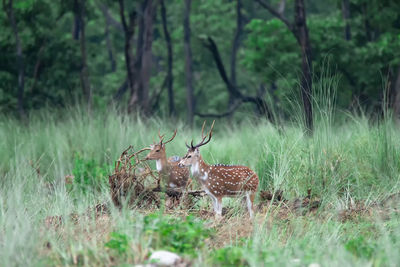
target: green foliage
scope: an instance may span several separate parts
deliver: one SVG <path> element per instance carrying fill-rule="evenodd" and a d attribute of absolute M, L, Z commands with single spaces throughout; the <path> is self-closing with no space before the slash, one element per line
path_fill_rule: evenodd
<path fill-rule="evenodd" d="M 400 7 L 398 1 L 384 1 L 350 0 L 350 17 L 351 40 L 344 40 L 344 22 L 340 3 L 336 1 L 322 1 L 311 0 L 306 3 L 309 34 L 311 40 L 314 71 L 314 76 L 318 78 L 323 71 L 327 57 L 340 78 L 340 89 L 338 95 L 338 105 L 346 109 L 358 101 L 369 109 L 375 111 L 381 108 L 382 96 L 382 81 L 392 80 L 400 61 L 400 19 L 397 11 Z M 14 1 L 15 17 L 22 46 L 25 69 L 24 107 L 28 110 L 40 109 L 45 106 L 66 107 L 69 103 L 83 102 L 80 76 L 81 67 L 80 42 L 73 39 L 72 30 L 75 21 L 72 2 L 64 1 L 54 3 L 49 0 Z M 244 30 L 239 39 L 241 45 L 237 55 L 237 85 L 242 92 L 251 95 L 257 95 L 260 83 L 265 84 L 273 98 L 276 110 L 283 118 L 292 114 L 288 109 L 291 103 L 286 98 L 298 90 L 298 81 L 301 61 L 299 45 L 293 35 L 283 23 L 253 1 L 242 0 Z M 216 68 L 210 52 L 205 48 L 202 36 L 212 36 L 216 42 L 228 76 L 230 72 L 232 46 L 236 29 L 236 1 L 218 0 L 192 1 L 191 17 L 191 43 L 193 52 L 196 111 L 203 113 L 226 113 L 229 95 Z M 87 56 L 90 80 L 93 90 L 93 106 L 104 111 L 117 91 L 126 80 L 126 65 L 124 61 L 124 35 L 121 29 L 118 4 L 114 1 L 86 1 L 85 15 Z M 17 110 L 17 94 L 18 72 L 16 64 L 14 33 L 5 12 L 0 12 L 0 51 L 0 111 L 8 113 Z M 167 8 L 168 26 L 172 40 L 173 56 L 174 96 L 178 116 L 185 118 L 186 100 L 183 48 L 183 6 L 180 0 L 169 0 Z M 157 18 L 154 22 L 152 52 L 154 59 L 150 90 L 150 96 L 154 96 L 164 85 L 167 57 L 164 35 L 159 13 L 159 3 L 155 1 Z M 158 104 L 153 107 L 154 114 L 164 115 L 168 109 L 167 90 L 162 90 Z M 293 0 L 286 4 L 285 16 L 293 22 Z M 142 2 L 125 1 L 127 9 L 133 9 Z M 125 107 L 129 95 L 125 93 L 118 105 Z M 106 7 L 108 16 L 104 15 L 100 6 Z M 272 6 L 277 7 L 280 1 L 271 1 Z M 111 54 L 117 67 L 112 69 Z M 237 112 L 236 118 L 243 118 L 244 114 Z M 248 110 L 249 106 L 243 105 L 240 110 Z M 135 25 L 135 40 L 139 31 Z"/>
<path fill-rule="evenodd" d="M 388 74 L 394 71 L 400 62 L 400 44 L 398 37 L 400 31 L 398 9 L 400 4 L 393 1 L 351 1 L 351 17 L 350 21 L 351 39 L 345 41 L 344 34 L 345 24 L 342 17 L 341 10 L 335 10 L 326 14 L 315 14 L 307 16 L 307 21 L 312 49 L 314 76 L 318 77 L 326 68 L 327 59 L 337 73 L 341 75 L 338 94 L 338 103 L 340 107 L 347 107 L 356 99 L 360 99 L 362 103 L 370 109 L 380 109 L 382 98 L 382 82 Z M 293 35 L 282 22 L 277 19 L 266 20 L 252 19 L 247 28 L 250 32 L 245 42 L 246 52 L 243 62 L 244 65 L 260 75 L 266 83 L 275 83 L 279 89 L 275 94 L 280 100 L 284 102 L 286 95 L 296 87 L 300 70 L 300 48 Z M 365 27 L 366 16 L 370 25 L 369 33 Z"/>
<path fill-rule="evenodd" d="M 225 248 L 218 249 L 213 252 L 211 257 L 214 266 L 249 266 L 249 265 L 243 257 L 244 252 L 242 247 L 223 247 Z"/>
<path fill-rule="evenodd" d="M 205 243 L 205 239 L 211 236 L 212 231 L 205 228 L 203 222 L 193 216 L 188 216 L 184 219 L 168 216 L 161 216 L 158 214 L 154 214 L 144 217 L 144 232 L 152 241 L 154 248 L 164 249 L 175 252 L 187 254 L 193 256 L 195 256 L 198 250 L 204 247 Z"/>
<path fill-rule="evenodd" d="M 89 189 L 94 190 L 99 189 L 103 186 L 108 183 L 108 176 L 110 173 L 111 168 L 105 164 L 101 165 L 96 160 L 92 159 L 87 160 L 82 157 L 79 153 L 75 153 L 74 160 L 74 166 L 72 172 L 74 176 L 74 181 L 73 183 L 74 187 L 85 191 Z"/>
<path fill-rule="evenodd" d="M 126 253 L 129 248 L 129 244 L 128 237 L 127 235 L 116 232 L 112 232 L 110 235 L 111 239 L 105 245 L 105 247 L 109 248 L 115 251 L 119 254 L 123 254 Z"/>
<path fill-rule="evenodd" d="M 359 236 L 359 237 L 349 240 L 345 245 L 346 250 L 358 257 L 369 259 L 373 257 L 375 251 L 375 247 L 362 236 Z"/>

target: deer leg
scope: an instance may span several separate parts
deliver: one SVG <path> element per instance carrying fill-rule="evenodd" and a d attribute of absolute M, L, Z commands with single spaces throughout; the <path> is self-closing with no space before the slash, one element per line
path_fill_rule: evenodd
<path fill-rule="evenodd" d="M 218 204 L 218 200 L 214 195 L 210 195 L 212 199 L 213 203 L 213 207 L 215 214 L 219 215 L 217 214 L 219 214 Z"/>
<path fill-rule="evenodd" d="M 222 216 L 222 199 L 223 198 L 219 197 L 217 199 L 216 197 L 216 202 L 217 206 L 216 204 L 217 208 L 216 213 L 218 216 Z"/>
<path fill-rule="evenodd" d="M 217 213 L 217 201 L 216 197 L 212 194 L 206 189 L 205 190 L 206 194 L 209 196 L 212 202 L 213 208 L 215 213 Z"/>
<path fill-rule="evenodd" d="M 254 207 L 253 202 L 254 204 L 255 193 L 253 192 L 249 191 L 247 192 L 246 193 L 246 200 L 248 211 L 251 219 L 252 217 L 253 219 L 253 205 Z"/>

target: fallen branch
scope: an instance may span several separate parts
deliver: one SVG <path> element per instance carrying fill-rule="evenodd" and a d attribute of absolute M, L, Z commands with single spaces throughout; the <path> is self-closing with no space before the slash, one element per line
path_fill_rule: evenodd
<path fill-rule="evenodd" d="M 204 190 L 188 191 L 185 192 L 185 191 L 176 190 L 168 188 L 164 190 L 163 190 L 159 187 L 152 189 L 152 192 L 164 192 L 170 197 L 180 197 L 185 194 L 190 195 L 194 197 L 201 197 L 205 196 L 205 192 Z"/>

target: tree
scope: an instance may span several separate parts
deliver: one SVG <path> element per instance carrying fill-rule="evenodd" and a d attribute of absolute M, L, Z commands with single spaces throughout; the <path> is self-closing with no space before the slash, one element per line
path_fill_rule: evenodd
<path fill-rule="evenodd" d="M 134 57 L 132 53 L 133 41 L 136 18 L 137 16 L 136 9 L 131 9 L 128 13 L 128 20 L 126 17 L 125 12 L 126 14 L 124 0 L 119 0 L 119 8 L 120 16 L 123 28 L 125 40 L 124 51 L 127 74 L 128 85 L 130 92 L 130 98 L 128 106 L 128 111 L 132 111 L 133 107 L 137 100 L 137 96 L 135 92 L 135 74 Z"/>
<path fill-rule="evenodd" d="M 165 5 L 164 0 L 160 0 L 161 6 L 161 14 L 163 30 L 166 43 L 167 47 L 167 82 L 168 100 L 169 114 L 171 117 L 175 117 L 176 115 L 175 105 L 174 101 L 173 80 L 173 75 L 172 71 L 173 67 L 173 58 L 172 43 L 170 35 L 168 28 L 167 18 Z"/>
<path fill-rule="evenodd" d="M 86 102 L 88 106 L 88 110 L 91 110 L 92 94 L 92 90 L 89 79 L 89 72 L 87 62 L 86 42 L 85 27 L 85 0 L 74 0 L 74 9 L 73 9 L 75 17 L 75 25 L 79 25 L 77 31 L 79 34 L 80 47 L 81 57 L 81 67 L 80 76 L 82 89 Z"/>
<path fill-rule="evenodd" d="M 185 0 L 184 13 L 184 19 L 183 23 L 184 31 L 184 41 L 185 63 L 185 79 L 186 87 L 187 109 L 187 119 L 190 126 L 194 125 L 193 124 L 194 114 L 194 98 L 193 75 L 193 69 L 192 54 L 190 40 L 190 34 L 191 36 L 190 27 L 190 18 L 191 0 Z"/>
<path fill-rule="evenodd" d="M 351 35 L 350 18 L 350 0 L 342 0 L 342 10 L 343 18 L 345 22 L 345 35 L 344 33 L 345 39 L 347 41 L 351 40 Z"/>
<path fill-rule="evenodd" d="M 6 12 L 8 18 L 14 34 L 15 41 L 16 57 L 18 73 L 18 112 L 21 119 L 25 119 L 24 102 L 24 93 L 25 73 L 24 69 L 25 69 L 24 59 L 23 57 L 21 40 L 20 39 L 16 21 L 15 18 L 13 4 L 13 0 L 3 0 L 3 7 Z"/>
<path fill-rule="evenodd" d="M 241 9 L 242 9 L 242 0 L 237 0 L 236 3 L 236 29 L 233 42 L 232 44 L 232 48 L 230 64 L 230 78 L 232 85 L 236 87 L 237 86 L 236 77 L 236 63 L 237 53 L 239 49 L 240 45 L 240 38 L 242 33 L 243 27 L 243 21 Z M 230 92 L 229 97 L 229 108 L 231 108 L 234 103 L 234 98 L 235 98 Z"/>
<path fill-rule="evenodd" d="M 116 27 L 122 30 L 122 25 L 114 20 L 110 14 L 107 6 L 101 3 L 97 3 L 105 19 L 105 29 L 104 36 L 106 40 L 106 44 L 108 55 L 110 62 L 110 68 L 111 72 L 115 72 L 116 70 L 116 61 L 114 55 L 112 43 L 110 35 L 110 27 L 114 22 L 114 25 L 118 25 Z"/>
<path fill-rule="evenodd" d="M 145 0 L 145 8 L 144 12 L 142 16 L 143 22 L 143 31 L 142 29 L 143 37 L 143 45 L 140 66 L 136 73 L 140 73 L 138 80 L 138 85 L 137 89 L 138 95 L 138 103 L 142 112 L 145 114 L 149 114 L 149 84 L 151 75 L 152 57 L 153 30 L 153 23 L 154 17 L 155 5 L 152 0 Z M 137 57 L 139 56 L 137 53 Z"/>
<path fill-rule="evenodd" d="M 393 95 L 394 95 L 392 105 L 395 118 L 396 122 L 400 123 L 400 66 L 398 66 L 396 74 L 394 77 L 391 90 Z"/>
<path fill-rule="evenodd" d="M 298 43 L 301 49 L 302 64 L 301 91 L 304 112 L 305 118 L 305 124 L 307 131 L 311 133 L 313 129 L 312 96 L 312 69 L 311 46 L 308 31 L 305 9 L 304 0 L 295 0 L 294 9 L 294 23 L 292 23 L 285 17 L 283 13 L 276 10 L 270 5 L 266 3 L 261 0 L 256 0 L 260 5 L 265 8 L 274 16 L 282 21 L 288 28 L 292 32 Z"/>

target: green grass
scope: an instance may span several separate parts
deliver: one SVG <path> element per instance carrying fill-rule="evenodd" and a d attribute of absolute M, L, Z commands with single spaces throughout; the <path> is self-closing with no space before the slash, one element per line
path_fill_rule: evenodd
<path fill-rule="evenodd" d="M 234 211 L 233 216 L 219 225 L 192 215 L 187 219 L 178 211 L 170 215 L 160 214 L 158 210 L 118 209 L 112 207 L 110 215 L 97 218 L 86 210 L 100 203 L 111 203 L 106 179 L 121 151 L 131 144 L 137 150 L 153 142 L 159 129 L 168 136 L 176 125 L 157 119 L 142 120 L 136 117 L 130 117 L 111 111 L 106 114 L 94 112 L 90 118 L 78 107 L 61 113 L 40 112 L 31 116 L 29 125 L 22 125 L 19 121 L 5 117 L 0 118 L 0 266 L 76 265 L 119 265 L 145 262 L 148 255 L 155 249 L 166 249 L 178 252 L 197 266 L 221 265 L 282 266 L 304 266 L 316 262 L 324 266 L 395 266 L 400 264 L 400 218 L 398 213 L 386 210 L 383 216 L 381 204 L 390 196 L 400 192 L 400 132 L 398 127 L 389 120 L 373 123 L 366 118 L 344 114 L 334 124 L 331 109 L 317 116 L 315 134 L 309 138 L 297 124 L 286 123 L 281 131 L 268 123 L 247 121 L 231 126 L 221 121 L 216 122 L 212 141 L 200 150 L 207 163 L 241 164 L 253 168 L 260 176 L 260 190 L 282 190 L 284 197 L 289 200 L 306 196 L 309 188 L 313 198 L 321 200 L 321 205 L 316 213 L 303 215 L 291 212 L 282 218 L 280 212 L 285 204 L 278 207 L 267 204 L 264 211 L 260 211 L 248 236 L 241 235 L 239 229 L 250 227 L 245 211 L 238 200 L 225 200 L 224 205 Z M 182 155 L 186 152 L 184 142 L 199 138 L 199 128 L 191 130 L 178 122 L 178 135 L 172 143 L 167 145 L 167 155 Z M 347 220 L 341 220 L 341 211 L 355 209 L 361 205 L 367 212 L 354 214 Z M 63 225 L 56 227 L 45 224 L 46 217 L 63 215 Z M 65 176 L 74 174 L 74 185 L 65 184 Z M 199 207 L 204 207 L 210 200 L 204 198 Z M 78 214 L 77 219 L 69 215 Z"/>

